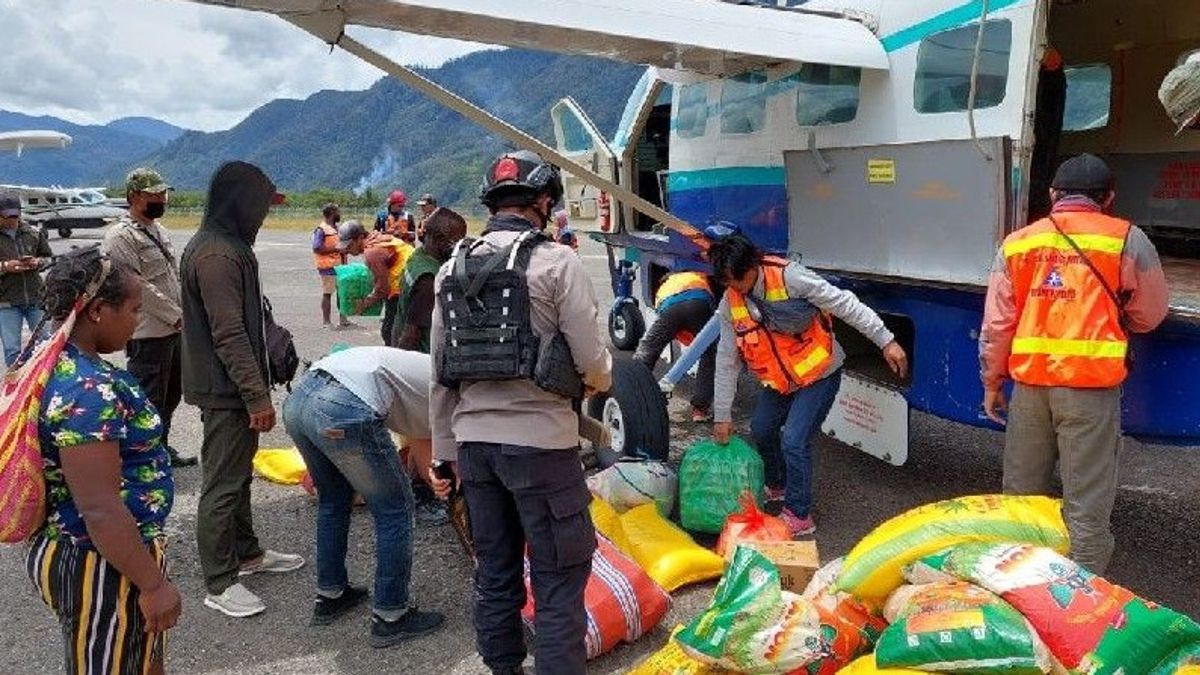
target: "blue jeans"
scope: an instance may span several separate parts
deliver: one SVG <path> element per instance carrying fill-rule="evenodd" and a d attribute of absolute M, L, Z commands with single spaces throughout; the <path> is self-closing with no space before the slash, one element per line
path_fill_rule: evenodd
<path fill-rule="evenodd" d="M 832 406 L 839 388 L 842 374 L 840 370 L 791 394 L 785 395 L 766 387 L 760 390 L 751 422 L 751 430 L 759 452 L 763 459 L 767 486 L 774 488 L 785 487 L 785 506 L 799 517 L 809 516 L 812 508 L 812 444 Z"/>
<path fill-rule="evenodd" d="M 345 560 L 354 492 L 362 494 L 375 521 L 376 565 L 374 588 L 374 608 L 389 611 L 408 608 L 413 551 L 413 496 L 410 481 L 401 464 L 399 453 L 387 430 L 383 417 L 325 372 L 309 370 L 303 377 L 283 407 L 284 426 L 303 456 L 318 493 L 318 509 L 316 533 L 318 590 L 335 593 L 346 589 L 348 582 Z"/>
<path fill-rule="evenodd" d="M 5 364 L 10 366 L 14 363 L 21 351 L 23 323 L 32 332 L 42 320 L 43 312 L 42 307 L 32 304 L 28 305 L 16 305 L 0 308 L 0 341 L 3 347 Z"/>

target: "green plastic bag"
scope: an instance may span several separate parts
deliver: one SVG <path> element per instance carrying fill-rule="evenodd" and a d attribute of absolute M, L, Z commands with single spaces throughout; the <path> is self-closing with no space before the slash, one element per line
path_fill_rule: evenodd
<path fill-rule="evenodd" d="M 350 263 L 334 267 L 336 279 L 337 296 L 339 312 L 347 316 L 353 315 L 356 303 L 370 294 L 374 285 L 373 277 L 364 263 Z M 381 316 L 384 303 L 379 302 L 363 311 L 361 316 Z"/>
<path fill-rule="evenodd" d="M 1050 671 L 1053 664 L 1049 651 L 1023 616 L 998 596 L 980 587 L 961 581 L 953 581 L 914 586 L 903 586 L 892 595 L 885 608 L 885 615 L 892 623 L 882 634 L 876 648 L 876 664 L 881 669 L 909 669 L 925 671 L 946 671 L 1014 675 L 1036 675 Z"/>
<path fill-rule="evenodd" d="M 744 492 L 752 493 L 758 506 L 763 504 L 764 474 L 763 463 L 757 451 L 745 441 L 735 435 L 725 447 L 712 440 L 699 441 L 689 448 L 684 456 L 679 473 L 681 523 L 685 529 L 714 534 L 720 533 L 728 516 L 740 510 L 739 499 Z"/>

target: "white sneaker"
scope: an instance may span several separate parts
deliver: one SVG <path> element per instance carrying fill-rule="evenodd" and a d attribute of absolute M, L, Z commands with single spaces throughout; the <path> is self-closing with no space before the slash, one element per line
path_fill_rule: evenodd
<path fill-rule="evenodd" d="M 306 564 L 302 556 L 273 551 L 268 549 L 264 553 L 263 557 L 256 563 L 245 565 L 239 570 L 239 576 L 244 577 L 259 573 L 286 573 L 300 569 Z"/>
<path fill-rule="evenodd" d="M 209 608 L 219 611 L 228 616 L 236 618 L 243 618 L 253 616 L 265 611 L 266 607 L 262 600 L 240 583 L 235 583 L 219 595 L 208 594 L 205 598 L 204 605 Z"/>

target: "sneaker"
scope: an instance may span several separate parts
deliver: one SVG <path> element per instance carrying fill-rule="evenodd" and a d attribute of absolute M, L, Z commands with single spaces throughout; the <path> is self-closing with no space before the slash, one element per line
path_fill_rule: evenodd
<path fill-rule="evenodd" d="M 204 600 L 204 606 L 216 610 L 230 617 L 241 618 L 253 616 L 265 611 L 266 607 L 262 600 L 240 583 L 235 583 L 219 595 L 207 594 Z"/>
<path fill-rule="evenodd" d="M 388 621 L 376 615 L 372 616 L 370 636 L 371 647 L 382 648 L 393 646 L 405 640 L 433 633 L 441 627 L 444 621 L 444 617 L 441 613 L 429 612 L 423 612 L 415 608 L 411 608 L 396 621 Z"/>
<path fill-rule="evenodd" d="M 259 573 L 285 573 L 294 571 L 303 567 L 305 562 L 302 556 L 278 552 L 267 549 L 259 560 L 243 564 L 238 575 L 244 577 Z"/>
<path fill-rule="evenodd" d="M 415 509 L 415 519 L 420 526 L 426 527 L 430 527 L 443 525 L 449 522 L 449 514 L 446 502 L 439 500 L 432 500 L 418 503 Z"/>
<path fill-rule="evenodd" d="M 707 422 L 712 420 L 712 414 L 710 410 L 694 407 L 693 406 L 691 413 L 691 420 L 695 423 L 700 423 Z"/>
<path fill-rule="evenodd" d="M 767 503 L 782 502 L 785 498 L 786 492 L 784 488 L 774 488 L 766 486 L 764 490 L 764 501 Z"/>
<path fill-rule="evenodd" d="M 192 467 L 198 464 L 198 457 L 183 457 L 173 446 L 167 445 L 167 451 L 172 468 Z"/>
<path fill-rule="evenodd" d="M 358 328 L 359 324 L 353 322 L 348 320 L 342 319 L 338 324 L 338 328 L 343 329 L 349 329 Z"/>
<path fill-rule="evenodd" d="M 313 615 L 311 623 L 315 626 L 322 626 L 331 624 L 338 618 L 346 614 L 358 606 L 369 597 L 369 593 L 365 588 L 353 586 L 347 586 L 339 597 L 331 598 L 318 594 L 315 601 Z"/>
<path fill-rule="evenodd" d="M 785 507 L 781 512 L 780 517 L 785 523 L 791 532 L 793 537 L 804 536 L 814 534 L 816 530 L 816 526 L 811 514 L 803 517 L 796 516 L 790 509 Z"/>

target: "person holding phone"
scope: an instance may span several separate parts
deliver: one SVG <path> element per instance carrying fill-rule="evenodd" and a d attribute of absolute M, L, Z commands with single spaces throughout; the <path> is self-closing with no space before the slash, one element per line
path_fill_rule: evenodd
<path fill-rule="evenodd" d="M 39 271 L 48 262 L 52 254 L 47 238 L 44 233 L 21 220 L 21 203 L 17 194 L 0 194 L 0 342 L 3 348 L 5 364 L 10 367 L 17 359 L 21 351 L 23 328 L 27 326 L 31 332 L 40 324 L 43 316 L 41 301 L 44 287 Z"/>

